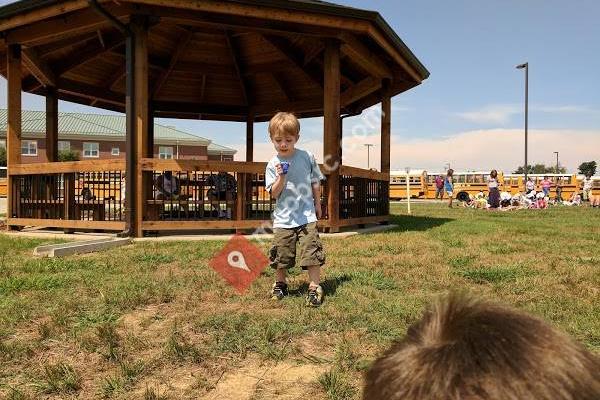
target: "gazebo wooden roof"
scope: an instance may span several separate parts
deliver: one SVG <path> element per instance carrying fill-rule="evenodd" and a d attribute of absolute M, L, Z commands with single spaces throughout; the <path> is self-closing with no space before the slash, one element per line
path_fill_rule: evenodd
<path fill-rule="evenodd" d="M 56 0 L 23 0 L 0 8 L 0 61 L 0 73 L 7 78 L 8 115 L 7 134 L 9 216 L 7 226 L 16 227 L 33 224 L 67 228 L 122 229 L 129 235 L 141 236 L 143 232 L 160 229 L 241 228 L 261 226 L 274 200 L 264 192 L 264 164 L 253 162 L 253 122 L 267 120 L 277 111 L 293 111 L 300 117 L 323 116 L 323 161 L 327 178 L 322 195 L 327 201 L 324 225 L 333 232 L 346 225 L 388 221 L 391 120 L 391 97 L 421 83 L 429 73 L 378 13 L 312 0 Z M 153 159 L 153 117 L 166 117 L 246 121 L 246 163 L 206 163 Z M 57 163 L 58 99 L 119 111 L 126 113 L 127 164 L 89 162 Z M 376 103 L 381 103 L 381 166 L 379 172 L 343 166 L 341 150 L 342 114 L 356 115 Z M 21 91 L 46 96 L 46 157 L 52 162 L 34 166 L 21 163 Z M 226 171 L 236 174 L 235 221 L 217 221 L 205 212 L 209 175 Z M 186 211 L 175 220 L 166 220 L 158 210 L 173 209 L 173 199 L 155 199 L 156 188 L 153 178 L 164 171 L 175 171 L 187 181 L 189 201 L 178 201 L 177 209 Z M 109 180 L 126 172 L 126 198 L 115 203 L 116 195 L 100 191 L 95 204 L 80 198 L 78 191 L 98 184 L 86 178 L 87 174 L 108 173 Z M 125 219 L 109 220 L 104 210 L 124 210 Z"/>
<path fill-rule="evenodd" d="M 278 110 L 292 110 L 302 117 L 323 115 L 323 77 L 325 41 L 330 38 L 341 42 L 340 73 L 341 111 L 356 112 L 379 102 L 382 78 L 392 81 L 392 96 L 416 86 L 429 75 L 427 71 L 378 13 L 313 0 L 205 1 L 167 0 L 120 0 L 98 2 L 106 11 L 124 23 L 139 17 L 147 27 L 149 94 L 154 116 L 245 121 L 251 111 L 256 121 L 267 120 Z M 24 0 L 0 8 L 0 30 L 4 44 L 19 43 L 23 49 L 23 91 L 44 95 L 48 86 L 57 87 L 59 99 L 125 112 L 125 36 L 84 0 L 57 1 Z M 6 59 L 6 46 L 1 47 L 0 58 Z M 0 71 L 6 77 L 4 66 Z"/>

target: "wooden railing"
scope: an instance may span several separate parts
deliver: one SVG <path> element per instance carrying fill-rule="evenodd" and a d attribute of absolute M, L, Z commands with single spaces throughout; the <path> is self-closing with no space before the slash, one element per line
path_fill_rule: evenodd
<path fill-rule="evenodd" d="M 266 162 L 234 162 L 148 159 L 139 162 L 145 184 L 141 203 L 142 231 L 224 229 L 253 229 L 268 226 L 276 203 L 265 189 L 264 177 Z M 33 164 L 21 164 L 11 168 L 11 213 L 7 225 L 16 226 L 31 225 L 78 229 L 120 230 L 125 228 L 125 161 L 80 161 L 72 162 Z M 339 170 L 339 226 L 387 221 L 389 210 L 389 174 L 343 166 Z M 327 180 L 322 186 L 323 219 L 318 223 L 323 227 L 331 227 L 326 206 L 329 193 Z M 332 175 L 323 170 L 330 180 Z"/>
<path fill-rule="evenodd" d="M 79 161 L 75 162 L 40 163 L 36 164 L 21 164 L 10 168 L 10 213 L 7 225 L 20 226 L 28 225 L 80 229 L 93 229 L 122 230 L 125 226 L 123 220 L 124 200 L 121 188 L 124 183 L 125 161 Z"/>

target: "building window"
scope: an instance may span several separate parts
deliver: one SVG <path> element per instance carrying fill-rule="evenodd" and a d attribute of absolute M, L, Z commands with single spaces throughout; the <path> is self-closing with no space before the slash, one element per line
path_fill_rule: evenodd
<path fill-rule="evenodd" d="M 21 154 L 25 156 L 36 156 L 38 155 L 37 148 L 37 141 L 35 140 L 22 140 L 21 143 Z"/>
<path fill-rule="evenodd" d="M 173 159 L 173 147 L 169 146 L 159 146 L 159 159 Z"/>
<path fill-rule="evenodd" d="M 99 156 L 99 143 L 95 142 L 84 142 L 83 145 L 83 155 L 84 157 L 93 158 L 98 158 Z"/>
<path fill-rule="evenodd" d="M 58 151 L 70 151 L 70 142 L 68 141 L 58 141 Z"/>
<path fill-rule="evenodd" d="M 114 156 L 119 156 L 120 154 L 120 149 L 117 147 L 113 147 L 111 151 L 111 155 Z"/>

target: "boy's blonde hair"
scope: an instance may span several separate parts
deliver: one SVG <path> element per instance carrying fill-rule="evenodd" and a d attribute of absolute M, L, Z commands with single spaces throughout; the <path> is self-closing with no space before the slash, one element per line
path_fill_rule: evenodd
<path fill-rule="evenodd" d="M 457 400 L 461 399 L 478 400 L 520 399 L 585 400 L 600 399 L 600 359 L 588 351 L 581 345 L 540 319 L 511 308 L 484 301 L 459 293 L 453 293 L 437 301 L 428 309 L 420 320 L 410 327 L 405 337 L 394 345 L 376 361 L 367 373 L 363 400 Z"/>
<path fill-rule="evenodd" d="M 297 118 L 293 113 L 287 112 L 278 112 L 270 120 L 268 129 L 271 139 L 276 136 L 284 136 L 289 135 L 298 137 L 300 130 L 300 124 Z"/>

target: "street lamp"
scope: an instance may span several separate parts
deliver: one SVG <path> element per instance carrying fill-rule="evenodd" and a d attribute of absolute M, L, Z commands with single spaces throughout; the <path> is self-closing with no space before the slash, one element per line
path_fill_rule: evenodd
<path fill-rule="evenodd" d="M 370 148 L 374 146 L 374 144 L 372 144 L 368 143 L 363 145 L 367 147 L 367 169 L 370 169 Z"/>
<path fill-rule="evenodd" d="M 409 179 L 410 167 L 406 167 L 405 169 L 406 173 L 406 186 L 407 206 L 407 213 L 410 214 L 411 214 L 410 202 L 410 194 Z"/>
<path fill-rule="evenodd" d="M 528 175 L 528 62 L 516 66 L 517 69 L 525 69 L 525 158 L 524 175 L 524 179 L 527 183 Z"/>
<path fill-rule="evenodd" d="M 556 151 L 553 153 L 556 154 L 556 174 L 559 174 L 559 153 L 560 152 Z"/>

